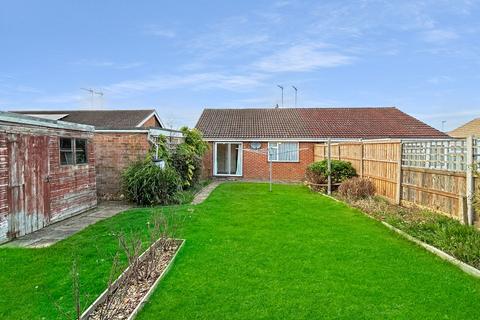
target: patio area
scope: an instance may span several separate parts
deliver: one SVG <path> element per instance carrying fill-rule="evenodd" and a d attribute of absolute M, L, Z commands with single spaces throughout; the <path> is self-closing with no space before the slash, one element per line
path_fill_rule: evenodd
<path fill-rule="evenodd" d="M 97 222 L 111 217 L 117 214 L 133 207 L 131 204 L 117 201 L 106 201 L 98 204 L 96 208 L 82 213 L 67 219 L 55 223 L 37 231 L 24 236 L 2 245 L 4 247 L 14 247 L 35 248 L 48 247 L 76 233 Z"/>

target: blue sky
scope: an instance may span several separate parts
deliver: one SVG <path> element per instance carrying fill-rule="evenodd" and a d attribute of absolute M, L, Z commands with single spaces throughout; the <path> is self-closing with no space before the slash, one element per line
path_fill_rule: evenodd
<path fill-rule="evenodd" d="M 97 108 L 155 108 L 169 126 L 194 125 L 203 107 L 269 107 L 281 102 L 279 84 L 285 86 L 285 106 L 293 106 L 293 84 L 299 88 L 298 106 L 395 106 L 438 128 L 442 128 L 442 120 L 446 120 L 445 129 L 451 129 L 472 118 L 480 116 L 480 2 L 475 0 L 397 1 L 368 0 L 358 1 L 200 1 L 24 1 L 3 1 L 0 10 L 0 110 L 91 108 L 92 103 L 87 92 L 79 88 L 94 88 L 104 92 L 103 102 L 96 98 L 93 105 Z"/>

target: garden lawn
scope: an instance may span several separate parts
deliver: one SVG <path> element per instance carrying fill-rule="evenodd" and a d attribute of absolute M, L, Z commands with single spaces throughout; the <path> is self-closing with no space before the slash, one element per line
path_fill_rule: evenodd
<path fill-rule="evenodd" d="M 197 206 L 167 207 L 162 211 L 186 218 L 178 235 L 187 240 L 173 267 L 161 283 L 138 319 L 302 319 L 327 318 L 416 319 L 476 319 L 480 298 L 480 281 L 465 274 L 455 267 L 405 240 L 375 221 L 356 210 L 315 193 L 302 186 L 275 185 L 271 194 L 266 184 L 227 183 L 218 187 L 205 202 Z M 14 249 L 0 248 L 0 319 L 62 319 L 54 303 L 67 310 L 72 308 L 70 271 L 73 257 L 78 258 L 83 304 L 92 302 L 105 288 L 112 259 L 117 247 L 118 232 L 145 232 L 146 224 L 159 209 L 135 209 L 96 224 L 70 238 L 44 249 Z"/>
<path fill-rule="evenodd" d="M 187 241 L 174 267 L 157 289 L 138 319 L 339 319 L 478 319 L 478 309 L 480 305 L 480 281 L 465 274 L 460 270 L 393 233 L 380 223 L 345 205 L 311 192 L 304 186 L 275 185 L 271 194 L 266 184 L 223 184 L 208 199 L 195 209 L 196 218 L 186 227 L 184 235 Z"/>

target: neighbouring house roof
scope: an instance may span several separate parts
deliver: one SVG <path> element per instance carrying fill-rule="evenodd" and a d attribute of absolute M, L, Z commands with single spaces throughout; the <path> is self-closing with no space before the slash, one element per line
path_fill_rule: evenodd
<path fill-rule="evenodd" d="M 13 111 L 11 112 L 37 117 L 47 119 L 60 120 L 74 123 L 90 125 L 100 129 L 135 128 L 140 127 L 149 119 L 154 115 L 161 127 L 164 127 L 163 123 L 154 109 L 146 109 L 144 110 L 70 110 L 36 111 Z"/>
<path fill-rule="evenodd" d="M 347 139 L 402 138 L 449 138 L 446 134 L 433 128 L 426 124 L 394 107 L 372 107 L 368 108 L 260 108 L 238 109 L 205 109 L 197 123 L 196 128 L 202 132 L 206 140 L 233 139 L 316 139 L 336 138 Z"/>
<path fill-rule="evenodd" d="M 80 124 L 61 121 L 34 117 L 26 115 L 8 112 L 4 112 L 0 111 L 0 122 L 10 123 L 14 124 L 23 125 L 28 125 L 60 129 L 65 129 L 79 131 L 85 131 L 90 132 L 94 130 L 94 127 L 89 125 Z"/>
<path fill-rule="evenodd" d="M 453 130 L 447 133 L 452 137 L 459 138 L 465 138 L 468 136 L 474 135 L 475 136 L 480 137 L 480 118 L 476 118 Z"/>

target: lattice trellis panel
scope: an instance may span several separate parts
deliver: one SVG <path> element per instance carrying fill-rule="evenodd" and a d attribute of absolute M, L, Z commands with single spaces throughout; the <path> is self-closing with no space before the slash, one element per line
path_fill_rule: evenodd
<path fill-rule="evenodd" d="M 447 140 L 427 140 L 403 141 L 402 146 L 402 166 L 421 168 L 454 171 L 458 171 L 462 172 L 466 171 L 466 152 L 467 154 L 466 140 L 454 139 Z M 480 151 L 480 147 L 475 148 Z M 479 154 L 478 159 L 480 155 L 480 152 L 477 152 Z"/>

